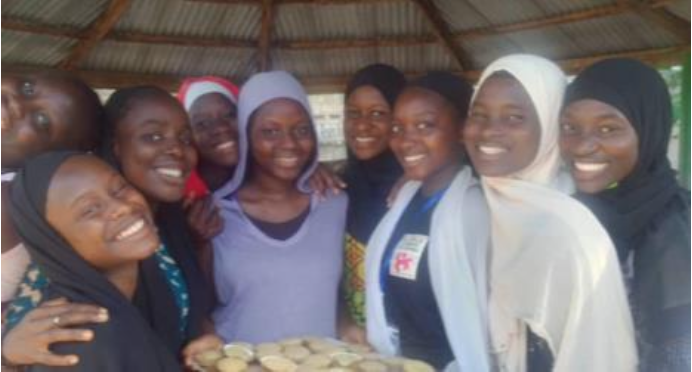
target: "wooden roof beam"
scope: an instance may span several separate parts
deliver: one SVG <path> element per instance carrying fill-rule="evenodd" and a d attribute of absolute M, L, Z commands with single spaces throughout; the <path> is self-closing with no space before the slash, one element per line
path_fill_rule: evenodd
<path fill-rule="evenodd" d="M 690 50 L 690 44 L 666 48 L 653 49 L 610 53 L 585 57 L 580 57 L 560 60 L 555 62 L 568 74 L 574 74 L 586 67 L 602 59 L 621 57 L 626 57 L 638 59 L 654 65 L 668 65 L 682 62 L 684 57 Z M 115 89 L 134 85 L 147 84 L 157 85 L 172 92 L 178 89 L 184 77 L 175 75 L 157 74 L 147 74 L 120 72 L 78 70 L 74 72 L 94 88 L 104 88 Z M 342 92 L 350 76 L 314 77 L 298 77 L 310 93 Z M 52 68 L 44 66 L 22 66 L 2 63 L 2 73 L 26 73 Z M 480 76 L 481 71 L 477 70 L 457 71 L 459 75 L 473 81 Z M 407 77 L 414 77 L 422 75 L 424 71 L 410 71 L 406 73 Z M 237 83 L 242 83 L 243 77 L 228 77 Z"/>
<path fill-rule="evenodd" d="M 547 17 L 541 19 L 525 21 L 499 26 L 464 31 L 452 34 L 457 41 L 468 40 L 514 32 L 553 26 L 591 19 L 613 16 L 632 11 L 629 5 L 622 2 L 614 5 L 609 5 Z M 333 49 L 358 48 L 416 46 L 436 43 L 437 39 L 433 36 L 423 35 L 354 39 L 318 40 L 288 40 L 271 42 L 272 47 L 283 49 L 295 49 L 299 50 L 310 49 L 320 50 Z M 249 40 L 147 34 L 133 31 L 119 32 L 115 31 L 106 35 L 106 39 L 125 42 L 142 43 L 160 43 L 172 45 L 218 47 L 257 48 L 257 42 Z M 41 34 L 59 37 L 76 38 L 83 38 L 81 31 L 62 27 L 57 27 L 34 22 L 16 20 L 2 16 L 2 29 Z M 654 8 L 671 0 L 654 0 L 647 5 Z M 681 30 L 683 26 L 676 26 Z M 686 29 L 689 30 L 689 22 Z"/>
<path fill-rule="evenodd" d="M 272 47 L 282 49 L 299 49 L 303 50 L 318 49 L 334 49 L 357 48 L 415 46 L 434 44 L 437 40 L 434 36 L 422 35 L 413 35 L 405 36 L 353 39 L 319 40 L 292 40 L 274 41 L 270 43 Z M 177 45 L 184 46 L 224 47 L 241 48 L 257 48 L 258 44 L 255 40 L 221 38 L 217 37 L 202 37 L 179 35 L 169 35 L 151 34 L 133 31 L 112 31 L 104 39 L 109 40 L 135 43 Z M 80 29 L 60 27 L 22 20 L 18 20 L 2 16 L 2 29 L 7 30 L 67 38 L 84 39 Z"/>
<path fill-rule="evenodd" d="M 2 29 L 7 30 L 30 33 L 67 38 L 76 38 L 78 39 L 82 37 L 81 30 L 73 28 L 60 27 L 38 23 L 39 22 L 31 22 L 13 19 L 3 15 L 1 19 Z"/>
<path fill-rule="evenodd" d="M 643 2 L 636 0 L 624 0 L 623 2 L 630 7 L 630 9 L 641 17 L 650 22 L 659 26 L 677 37 L 681 41 L 683 41 L 689 44 L 691 39 L 690 36 L 690 22 L 675 15 L 667 11 L 665 8 L 661 7 L 652 8 L 652 4 Z"/>
<path fill-rule="evenodd" d="M 69 71 L 82 79 L 93 88 L 98 89 L 117 89 L 139 85 L 155 85 L 172 92 L 176 91 L 186 76 L 180 76 L 169 74 L 148 74 L 112 71 L 75 70 Z M 23 74 L 47 70 L 61 70 L 63 69 L 47 66 L 33 66 L 17 65 L 2 63 L 2 74 Z"/>
<path fill-rule="evenodd" d="M 219 47 L 246 48 L 257 48 L 257 42 L 251 40 L 199 37 L 180 35 L 166 35 L 152 34 L 130 31 L 112 31 L 103 39 L 121 42 L 125 42 L 149 44 L 160 44 L 186 46 Z M 2 29 L 58 37 L 79 39 L 82 40 L 87 38 L 81 30 L 73 28 L 58 27 L 39 23 L 13 19 L 3 16 L 1 20 L 2 24 Z"/>
<path fill-rule="evenodd" d="M 122 42 L 174 45 L 195 47 L 203 47 L 220 48 L 224 47 L 239 48 L 256 48 L 258 44 L 257 42 L 250 40 L 234 39 L 201 37 L 178 35 L 164 35 L 148 34 L 137 32 L 113 32 L 106 39 Z"/>
<path fill-rule="evenodd" d="M 555 15 L 533 20 L 524 21 L 502 25 L 465 31 L 455 34 L 455 38 L 464 40 L 528 30 L 542 28 L 587 20 L 612 16 L 624 13 L 629 10 L 626 6 L 617 4 L 603 6 L 591 9 L 581 10 L 568 13 Z"/>
<path fill-rule="evenodd" d="M 270 53 L 272 32 L 274 20 L 275 7 L 274 0 L 262 0 L 262 9 L 259 41 L 258 44 L 258 65 L 259 71 L 268 71 L 271 67 L 271 57 Z"/>
<path fill-rule="evenodd" d="M 648 3 L 652 8 L 657 8 L 666 6 L 673 2 L 678 1 L 676 0 L 649 0 Z"/>
<path fill-rule="evenodd" d="M 112 0 L 109 4 L 107 9 L 88 29 L 83 32 L 84 38 L 80 40 L 68 56 L 60 64 L 62 68 L 70 70 L 75 68 L 76 65 L 83 60 L 86 56 L 96 45 L 100 41 L 108 34 L 129 6 L 131 0 Z"/>
<path fill-rule="evenodd" d="M 435 5 L 432 0 L 414 0 L 414 1 L 422 11 L 430 24 L 431 24 L 433 31 L 439 40 L 449 52 L 460 67 L 464 70 L 471 69 L 471 59 L 463 49 L 456 41 L 450 30 L 448 25 L 442 16 L 439 10 Z"/>
<path fill-rule="evenodd" d="M 361 39 L 347 39 L 325 40 L 288 40 L 276 41 L 273 43 L 276 48 L 283 49 L 295 49 L 299 50 L 322 49 L 337 49 L 360 48 L 387 47 L 401 47 L 427 45 L 436 43 L 437 39 L 433 36 L 423 35 L 419 36 L 414 35 L 412 36 L 385 37 L 380 37 Z"/>
<path fill-rule="evenodd" d="M 276 5 L 306 4 L 311 5 L 350 5 L 357 4 L 380 3 L 403 2 L 409 0 L 274 0 Z M 185 0 L 185 1 L 201 3 L 209 3 L 231 5 L 260 5 L 262 1 L 252 0 Z"/>

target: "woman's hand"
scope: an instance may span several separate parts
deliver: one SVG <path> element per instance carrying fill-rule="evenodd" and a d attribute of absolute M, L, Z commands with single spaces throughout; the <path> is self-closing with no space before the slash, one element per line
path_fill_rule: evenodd
<path fill-rule="evenodd" d="M 357 344 L 368 345 L 367 336 L 366 330 L 362 327 L 359 326 L 354 323 L 349 323 L 347 324 L 341 324 L 339 328 L 339 336 L 342 341 L 353 344 Z"/>
<path fill-rule="evenodd" d="M 220 337 L 214 333 L 208 333 L 197 338 L 189 342 L 183 350 L 182 353 L 184 360 L 184 362 L 187 367 L 191 367 L 194 359 L 194 356 L 206 350 L 214 349 L 218 349 L 222 347 L 224 343 Z"/>
<path fill-rule="evenodd" d="M 71 366 L 76 364 L 80 361 L 77 355 L 58 355 L 51 352 L 50 347 L 53 343 L 64 342 L 87 342 L 93 339 L 94 335 L 92 330 L 86 329 L 68 328 L 91 323 L 103 323 L 108 321 L 108 314 L 106 309 L 94 305 L 69 303 L 66 299 L 61 298 L 44 302 L 38 307 L 30 311 L 6 336 L 2 343 L 2 353 L 5 359 L 14 365 L 26 365 L 41 364 L 49 366 Z"/>
<path fill-rule="evenodd" d="M 224 225 L 224 221 L 220 214 L 218 208 L 215 204 L 212 195 L 207 195 L 201 198 L 187 197 L 183 202 L 183 207 L 186 212 L 188 225 L 198 240 L 209 241 L 221 232 Z"/>
<path fill-rule="evenodd" d="M 330 190 L 336 195 L 340 193 L 342 189 L 346 188 L 346 183 L 337 175 L 324 165 L 319 164 L 315 171 L 308 181 L 311 188 L 321 200 L 325 199 L 327 191 Z"/>

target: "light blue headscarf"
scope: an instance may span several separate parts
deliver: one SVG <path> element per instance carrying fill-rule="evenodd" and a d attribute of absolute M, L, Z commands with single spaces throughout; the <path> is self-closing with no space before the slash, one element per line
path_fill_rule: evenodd
<path fill-rule="evenodd" d="M 250 119 L 253 113 L 264 104 L 275 99 L 285 98 L 290 99 L 300 104 L 305 110 L 310 118 L 310 122 L 314 132 L 316 132 L 307 95 L 303 87 L 295 77 L 284 71 L 273 71 L 255 74 L 242 86 L 238 101 L 239 156 L 239 160 L 233 178 L 213 194 L 222 198 L 237 191 L 243 183 L 250 154 L 249 147 L 248 128 L 250 124 Z M 315 170 L 318 164 L 318 150 L 316 146 L 313 161 L 299 178 L 296 185 L 300 191 L 307 193 L 312 191 L 306 183 Z"/>

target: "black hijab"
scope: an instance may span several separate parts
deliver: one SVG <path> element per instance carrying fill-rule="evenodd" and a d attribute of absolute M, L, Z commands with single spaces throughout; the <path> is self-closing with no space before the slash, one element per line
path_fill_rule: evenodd
<path fill-rule="evenodd" d="M 671 103 L 667 87 L 658 72 L 640 62 L 629 59 L 612 59 L 597 63 L 583 71 L 567 89 L 564 105 L 582 99 L 595 99 L 615 107 L 626 116 L 638 136 L 639 158 L 634 170 L 615 187 L 595 194 L 579 193 L 575 195 L 590 208 L 605 227 L 615 244 L 621 261 L 626 260 L 630 252 L 634 252 L 634 277 L 632 290 L 633 310 L 639 335 L 644 344 L 663 345 L 669 340 L 689 337 L 690 325 L 690 192 L 678 186 L 666 155 L 672 126 Z M 639 352 L 646 354 L 648 347 L 643 347 Z"/>
<path fill-rule="evenodd" d="M 56 152 L 41 155 L 29 161 L 18 174 L 12 186 L 11 205 L 12 217 L 19 233 L 32 258 L 50 281 L 49 296 L 63 296 L 75 302 L 93 303 L 109 310 L 109 322 L 93 326 L 96 336 L 90 343 L 62 343 L 53 348 L 60 353 L 77 353 L 80 357 L 80 362 L 74 369 L 89 371 L 101 370 L 164 371 L 181 370 L 175 356 L 164 345 L 159 337 L 152 330 L 136 307 L 108 280 L 74 251 L 70 245 L 49 225 L 45 217 L 48 190 L 52 179 L 62 164 L 78 152 Z M 50 367 L 34 366 L 34 370 L 52 369 Z"/>
<path fill-rule="evenodd" d="M 146 319 L 172 352 L 178 354 L 187 342 L 203 333 L 203 322 L 208 318 L 213 306 L 213 294 L 210 286 L 205 280 L 194 252 L 194 247 L 181 203 L 158 203 L 154 216 L 161 240 L 180 269 L 187 283 L 190 308 L 185 334 L 180 333 L 180 319 L 178 307 L 164 274 L 159 267 L 157 258 L 151 257 L 142 262 L 139 282 L 133 301 Z M 115 135 L 118 123 L 122 120 L 135 103 L 149 97 L 164 97 L 178 103 L 168 92 L 157 87 L 144 85 L 126 88 L 118 90 L 110 97 L 105 106 L 107 121 L 105 128 L 105 136 L 98 154 L 115 168 L 121 170 L 119 162 L 113 151 Z"/>
<path fill-rule="evenodd" d="M 473 87 L 467 82 L 461 78 L 451 73 L 443 71 L 433 71 L 411 82 L 408 87 L 418 87 L 432 91 L 442 96 L 453 105 L 462 119 L 466 118 L 469 108 L 470 102 L 473 92 Z"/>
<path fill-rule="evenodd" d="M 344 178 L 348 186 L 349 201 L 347 231 L 354 238 L 361 243 L 365 244 L 381 218 L 387 211 L 386 199 L 393 186 L 404 172 L 390 148 L 372 159 L 359 160 L 349 148 L 347 154 L 347 164 L 345 169 Z M 346 98 L 359 87 L 370 86 L 378 90 L 393 109 L 396 98 L 403 89 L 406 83 L 404 75 L 398 70 L 391 66 L 383 64 L 372 64 L 358 71 L 347 85 L 345 94 Z"/>
<path fill-rule="evenodd" d="M 619 58 L 606 60 L 595 64 L 583 71 L 567 88 L 564 105 L 583 99 L 594 99 L 610 105 L 622 112 L 632 125 L 638 137 L 638 161 L 633 171 L 615 187 L 595 194 L 577 193 L 577 197 L 590 207 L 608 231 L 617 247 L 620 258 L 624 259 L 648 227 L 674 203 L 684 205 L 686 198 L 689 211 L 689 198 L 677 184 L 674 172 L 670 165 L 667 154 L 672 125 L 672 114 L 671 101 L 666 84 L 657 71 L 638 61 L 630 59 Z"/>

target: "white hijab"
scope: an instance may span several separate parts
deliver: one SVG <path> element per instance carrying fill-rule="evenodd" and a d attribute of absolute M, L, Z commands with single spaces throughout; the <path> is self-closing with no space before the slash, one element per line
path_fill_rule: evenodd
<path fill-rule="evenodd" d="M 487 300 L 487 250 L 489 243 L 488 211 L 478 182 L 473 176 L 470 167 L 464 167 L 456 176 L 433 212 L 431 223 L 428 261 L 432 287 L 448 339 L 455 359 L 446 369 L 452 371 L 488 371 L 486 304 Z M 395 203 L 380 222 L 369 240 L 366 252 L 366 301 L 368 341 L 378 352 L 389 355 L 399 354 L 397 347 L 398 341 L 387 323 L 384 305 L 384 294 L 380 285 L 380 273 L 383 255 L 393 232 L 404 211 L 421 186 L 420 182 L 411 181 L 406 183 L 398 193 Z"/>
<path fill-rule="evenodd" d="M 565 76 L 556 65 L 546 59 L 529 55 L 511 55 L 495 61 L 482 74 L 477 89 L 495 72 L 503 71 L 516 78 L 528 93 L 537 111 L 541 128 L 541 136 L 537 156 L 529 166 L 514 174 L 504 177 L 481 177 L 490 211 L 492 247 L 491 251 L 489 309 L 491 349 L 496 369 L 504 371 L 526 371 L 526 326 L 545 341 L 554 355 L 554 371 L 632 371 L 636 369 L 637 361 L 632 320 L 614 247 L 606 232 L 589 210 L 568 195 L 574 190 L 559 157 L 558 140 L 558 117 L 566 82 Z"/>
<path fill-rule="evenodd" d="M 244 180 L 250 156 L 249 147 L 248 128 L 250 124 L 250 119 L 253 113 L 264 104 L 275 99 L 285 98 L 290 99 L 298 103 L 304 108 L 310 119 L 310 123 L 314 131 L 314 121 L 312 117 L 311 109 L 306 92 L 298 80 L 286 71 L 273 71 L 255 74 L 242 86 L 238 100 L 239 160 L 233 178 L 213 194 L 220 199 L 238 190 Z M 316 146 L 313 160 L 297 181 L 297 188 L 306 193 L 310 192 L 307 181 L 318 165 L 318 150 Z"/>

